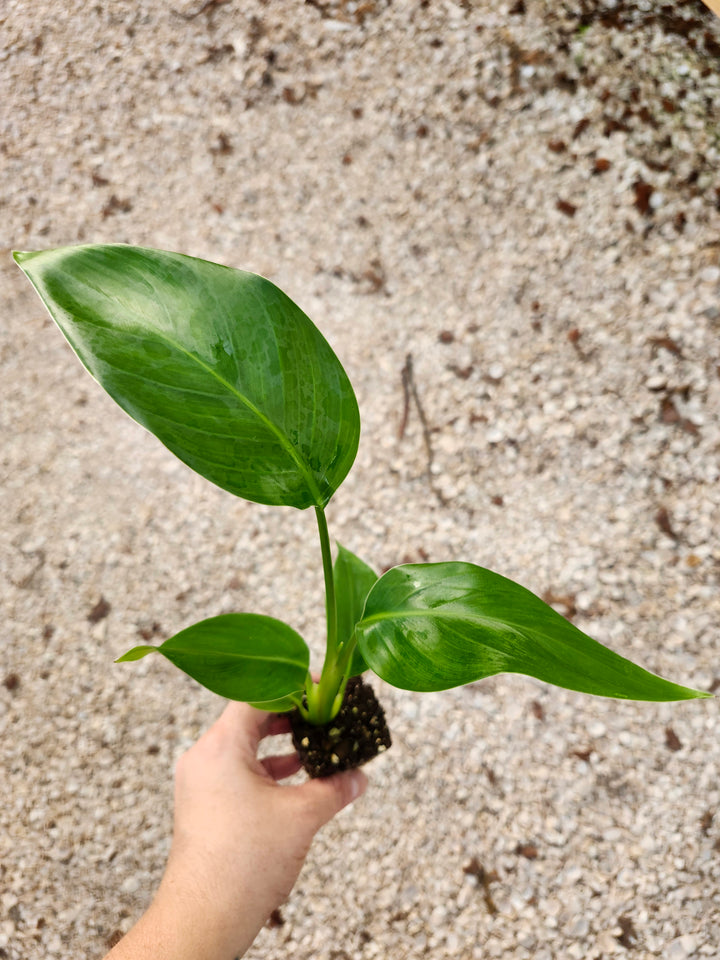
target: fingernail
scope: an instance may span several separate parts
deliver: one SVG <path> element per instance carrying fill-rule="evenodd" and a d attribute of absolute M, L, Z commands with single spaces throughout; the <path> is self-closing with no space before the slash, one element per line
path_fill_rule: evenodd
<path fill-rule="evenodd" d="M 360 790 L 360 781 L 359 774 L 355 770 L 350 776 L 350 789 L 351 801 L 353 801 L 359 796 Z"/>
<path fill-rule="evenodd" d="M 358 770 L 352 770 L 349 776 L 350 788 L 351 802 L 355 800 L 361 794 L 365 781 L 365 775 Z"/>

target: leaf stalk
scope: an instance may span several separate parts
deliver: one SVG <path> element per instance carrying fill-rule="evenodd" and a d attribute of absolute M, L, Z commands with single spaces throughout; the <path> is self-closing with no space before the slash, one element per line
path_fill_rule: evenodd
<path fill-rule="evenodd" d="M 316 506 L 315 511 L 321 548 L 326 600 L 326 615 L 327 633 L 325 658 L 319 682 L 309 684 L 306 692 L 308 717 L 311 722 L 321 724 L 328 722 L 337 712 L 342 702 L 341 694 L 344 690 L 344 670 L 347 666 L 343 651 L 338 644 L 338 628 L 337 605 L 333 568 L 332 553 L 326 517 L 323 507 Z"/>

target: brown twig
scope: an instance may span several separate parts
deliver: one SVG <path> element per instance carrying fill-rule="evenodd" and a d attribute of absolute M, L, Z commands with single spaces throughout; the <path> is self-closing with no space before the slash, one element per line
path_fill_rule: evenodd
<path fill-rule="evenodd" d="M 463 867 L 463 872 L 467 875 L 475 877 L 478 887 L 482 892 L 486 907 L 489 914 L 493 915 L 497 913 L 498 909 L 494 902 L 490 890 L 490 883 L 499 881 L 499 874 L 494 870 L 487 871 L 475 856 L 470 863 Z"/>
<path fill-rule="evenodd" d="M 172 11 L 177 16 L 187 21 L 191 21 L 206 12 L 224 4 L 230 2 L 230 0 L 206 0 L 196 12 L 189 14 L 183 13 L 174 9 Z"/>
<path fill-rule="evenodd" d="M 408 353 L 401 374 L 404 397 L 404 409 L 398 433 L 399 440 L 403 439 L 408 424 L 411 402 L 413 403 L 420 419 L 427 456 L 427 474 L 430 487 L 442 506 L 447 506 L 447 500 L 435 483 L 432 469 L 434 461 L 434 452 L 431 439 L 431 433 L 415 382 L 412 355 Z"/>
<path fill-rule="evenodd" d="M 404 401 L 403 413 L 398 431 L 398 440 L 401 441 L 404 437 L 409 419 L 411 396 L 410 385 L 409 385 L 412 374 L 412 360 L 411 355 L 407 355 L 405 364 L 401 373 Z"/>

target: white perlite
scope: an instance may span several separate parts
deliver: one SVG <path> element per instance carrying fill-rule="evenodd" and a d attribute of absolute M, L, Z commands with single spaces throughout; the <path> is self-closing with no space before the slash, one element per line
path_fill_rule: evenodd
<path fill-rule="evenodd" d="M 263 273 L 283 287 L 319 325 L 346 367 L 358 394 L 364 430 L 356 466 L 329 508 L 331 534 L 379 569 L 404 560 L 469 559 L 521 581 L 594 636 L 661 674 L 707 689 L 717 680 L 720 643 L 720 233 L 718 21 L 698 3 L 677 6 L 677 21 L 648 4 L 601 4 L 584 19 L 576 3 L 341 3 L 247 2 L 205 5 L 199 0 L 116 0 L 111 4 L 6 1 L 0 18 L 0 200 L 2 502 L 0 584 L 4 628 L 0 690 L 0 959 L 100 957 L 144 909 L 161 874 L 169 846 L 173 763 L 220 712 L 219 701 L 159 659 L 113 666 L 112 660 L 142 638 L 154 643 L 200 618 L 236 609 L 284 617 L 320 651 L 324 597 L 311 515 L 243 503 L 199 480 L 119 411 L 79 367 L 7 252 L 90 241 L 122 241 L 178 250 Z M 412 695 L 377 684 L 395 738 L 392 750 L 371 764 L 369 794 L 321 833 L 278 927 L 264 930 L 249 955 L 256 960 L 508 958 L 716 958 L 720 943 L 720 732 L 715 702 L 655 705 L 594 700 L 510 676 L 442 694 Z M 431 434 L 432 465 L 415 410 L 401 440 L 402 370 L 408 353 Z"/>

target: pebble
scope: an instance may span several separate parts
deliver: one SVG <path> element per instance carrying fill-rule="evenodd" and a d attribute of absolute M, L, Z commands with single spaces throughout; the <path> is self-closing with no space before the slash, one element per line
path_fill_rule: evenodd
<path fill-rule="evenodd" d="M 720 282 L 720 267 L 714 266 L 709 266 L 702 269 L 699 274 L 699 279 L 703 282 L 711 284 Z"/>
<path fill-rule="evenodd" d="M 587 917 L 578 917 L 568 925 L 566 931 L 568 936 L 572 938 L 582 938 L 586 937 L 589 931 L 589 922 Z"/>
<path fill-rule="evenodd" d="M 685 960 L 695 955 L 698 947 L 698 942 L 696 936 L 687 934 L 672 941 L 668 944 L 666 954 L 667 960 Z"/>
<path fill-rule="evenodd" d="M 122 882 L 120 886 L 121 891 L 126 894 L 135 894 L 140 888 L 140 880 L 135 876 L 127 876 Z"/>

